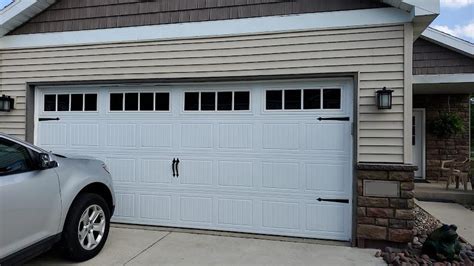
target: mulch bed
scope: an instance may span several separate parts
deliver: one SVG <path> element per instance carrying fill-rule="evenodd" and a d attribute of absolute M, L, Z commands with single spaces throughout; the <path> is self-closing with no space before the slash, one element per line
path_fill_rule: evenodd
<path fill-rule="evenodd" d="M 382 257 L 387 264 L 392 265 L 434 265 L 439 266 L 450 265 L 459 265 L 474 266 L 474 251 L 473 246 L 468 243 L 461 243 L 462 249 L 460 255 L 460 260 L 451 262 L 445 261 L 437 261 L 424 254 L 422 254 L 421 249 L 429 234 L 436 229 L 441 226 L 441 223 L 431 215 L 416 205 L 414 210 L 415 214 L 415 236 L 411 244 L 410 242 L 406 249 L 387 248 L 383 251 L 379 251 L 374 255 L 377 257 Z"/>

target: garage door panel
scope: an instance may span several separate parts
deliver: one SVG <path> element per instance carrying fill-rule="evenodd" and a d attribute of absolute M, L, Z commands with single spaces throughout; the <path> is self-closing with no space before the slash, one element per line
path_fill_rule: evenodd
<path fill-rule="evenodd" d="M 136 160 L 127 158 L 117 158 L 107 157 L 106 162 L 110 169 L 113 179 L 114 183 L 120 184 L 121 183 L 133 183 L 136 179 Z"/>
<path fill-rule="evenodd" d="M 99 124 L 90 124 L 82 123 L 80 124 L 70 124 L 70 145 L 74 147 L 74 146 L 79 147 L 90 146 L 95 147 L 99 146 Z"/>
<path fill-rule="evenodd" d="M 328 234 L 345 235 L 348 229 L 347 224 L 347 220 L 345 220 L 347 211 L 347 206 L 342 204 L 329 204 L 325 203 L 321 204 L 315 203 L 305 204 L 306 212 L 306 230 L 315 232 L 319 232 L 324 234 Z"/>
<path fill-rule="evenodd" d="M 322 124 L 313 123 L 305 125 L 306 141 L 305 149 L 310 150 L 318 151 L 319 150 L 326 152 L 326 151 L 333 152 L 347 152 L 348 148 L 347 141 L 348 130 L 347 127 L 347 123 L 328 124 L 326 123 Z"/>
<path fill-rule="evenodd" d="M 263 140 L 263 148 L 266 149 L 295 150 L 299 148 L 299 124 L 273 124 L 264 124 L 262 136 Z"/>
<path fill-rule="evenodd" d="M 213 168 L 214 162 L 211 160 L 200 160 L 188 159 L 184 158 L 180 160 L 179 167 L 179 180 L 180 184 L 191 185 L 213 185 Z"/>
<path fill-rule="evenodd" d="M 241 187 L 250 188 L 254 187 L 253 168 L 253 161 L 224 161 L 222 160 L 218 162 L 218 183 L 220 186 L 233 187 Z"/>
<path fill-rule="evenodd" d="M 166 195 L 162 194 L 158 195 L 146 194 L 142 194 L 139 198 L 139 202 L 140 212 L 139 217 L 145 219 L 150 219 L 168 222 L 170 222 L 172 218 L 172 208 L 173 210 L 172 201 L 172 195 Z"/>
<path fill-rule="evenodd" d="M 348 178 L 347 167 L 343 164 L 337 164 L 326 162 L 322 163 L 306 163 L 305 168 L 306 190 L 318 192 L 328 192 L 332 193 L 336 192 L 343 193 L 347 193 L 347 188 L 349 187 L 347 183 L 352 181 Z"/>
<path fill-rule="evenodd" d="M 253 146 L 253 124 L 227 124 L 219 123 L 219 143 L 218 147 L 221 149 L 251 149 Z"/>
<path fill-rule="evenodd" d="M 185 148 L 204 148 L 209 149 L 213 147 L 213 124 L 197 124 L 193 123 L 189 124 L 185 123 L 180 125 L 181 136 L 180 147 Z"/>
<path fill-rule="evenodd" d="M 217 201 L 217 218 L 217 223 L 222 226 L 239 226 L 252 227 L 254 223 L 254 207 L 253 209 L 254 204 L 252 200 L 247 199 L 227 198 L 218 198 Z"/>
<path fill-rule="evenodd" d="M 171 160 L 167 159 L 156 159 L 144 158 L 140 160 L 140 182 L 145 183 L 172 184 L 173 178 L 171 174 L 170 175 L 171 169 Z"/>
<path fill-rule="evenodd" d="M 288 162 L 275 161 L 271 162 L 262 162 L 262 187 L 266 188 L 279 189 L 290 189 L 294 190 L 299 188 L 299 164 L 295 162 Z"/>
<path fill-rule="evenodd" d="M 172 148 L 173 125 L 171 124 L 141 124 L 140 127 L 140 139 L 141 143 L 140 147 L 145 148 Z"/>
<path fill-rule="evenodd" d="M 115 219 L 126 218 L 135 217 L 136 206 L 135 199 L 135 195 L 136 194 L 123 192 L 119 190 L 115 190 L 116 202 L 116 209 L 114 213 L 114 217 Z"/>
<path fill-rule="evenodd" d="M 107 141 L 107 146 L 125 148 L 136 147 L 136 139 L 137 141 L 136 132 L 136 125 L 132 124 L 108 124 L 107 127 L 107 133 L 106 137 Z"/>
<path fill-rule="evenodd" d="M 180 212 L 179 220 L 185 223 L 183 224 L 190 223 L 200 223 L 211 224 L 212 220 L 212 204 L 213 200 L 212 197 L 192 196 L 180 196 L 180 204 L 179 208 Z"/>
<path fill-rule="evenodd" d="M 300 208 L 298 202 L 294 202 L 272 201 L 264 200 L 262 203 L 262 226 L 268 228 L 282 230 L 296 230 L 300 228 Z"/>
<path fill-rule="evenodd" d="M 45 132 L 45 134 L 41 134 L 38 139 L 38 144 L 42 147 L 48 147 L 53 146 L 56 148 L 65 148 L 66 144 L 67 136 L 67 124 L 63 123 L 55 123 L 48 122 L 39 124 L 39 132 Z"/>

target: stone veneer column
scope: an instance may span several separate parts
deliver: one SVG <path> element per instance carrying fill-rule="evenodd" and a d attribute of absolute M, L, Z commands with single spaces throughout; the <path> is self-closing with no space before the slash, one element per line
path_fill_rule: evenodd
<path fill-rule="evenodd" d="M 413 210 L 414 206 L 414 172 L 417 166 L 409 165 L 383 164 L 359 164 L 357 167 L 357 190 L 358 194 L 357 201 L 357 224 L 356 228 L 357 246 L 365 248 L 382 248 L 388 246 L 402 247 L 413 240 L 414 214 Z M 375 185 L 388 186 L 393 189 L 388 193 L 372 189 L 368 191 L 367 181 Z"/>

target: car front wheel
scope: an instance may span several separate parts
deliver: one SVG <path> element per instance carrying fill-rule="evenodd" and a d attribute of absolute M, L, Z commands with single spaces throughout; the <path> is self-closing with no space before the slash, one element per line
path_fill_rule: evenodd
<path fill-rule="evenodd" d="M 66 256 L 72 260 L 77 261 L 84 261 L 92 258 L 100 252 L 106 242 L 109 230 L 110 222 L 110 211 L 107 204 L 103 198 L 96 194 L 86 193 L 78 196 L 72 205 L 64 226 L 62 244 Z"/>

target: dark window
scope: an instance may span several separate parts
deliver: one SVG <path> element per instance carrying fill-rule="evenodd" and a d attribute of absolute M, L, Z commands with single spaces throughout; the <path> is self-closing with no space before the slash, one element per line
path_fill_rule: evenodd
<path fill-rule="evenodd" d="M 23 146 L 5 139 L 0 138 L 0 176 L 5 175 L 15 174 L 28 171 L 33 170 L 33 164 L 28 150 Z"/>
<path fill-rule="evenodd" d="M 44 98 L 44 111 L 56 111 L 56 95 L 45 95 Z"/>
<path fill-rule="evenodd" d="M 234 110 L 249 110 L 250 108 L 250 92 L 246 91 L 242 92 L 235 92 L 234 95 Z"/>
<path fill-rule="evenodd" d="M 286 90 L 284 91 L 285 95 L 285 109 L 288 109 L 292 110 L 297 109 L 301 109 L 301 90 Z"/>
<path fill-rule="evenodd" d="M 83 94 L 71 94 L 71 111 L 83 111 Z"/>
<path fill-rule="evenodd" d="M 61 94 L 57 96 L 58 98 L 58 111 L 69 111 L 69 94 Z"/>
<path fill-rule="evenodd" d="M 271 90 L 272 91 L 266 91 L 266 109 L 269 110 L 281 110 L 282 108 L 282 91 L 280 90 L 275 91 Z"/>
<path fill-rule="evenodd" d="M 232 110 L 232 92 L 218 92 L 218 110 L 223 111 L 228 111 Z"/>
<path fill-rule="evenodd" d="M 138 93 L 125 93 L 125 111 L 137 111 L 138 109 Z"/>
<path fill-rule="evenodd" d="M 154 105 L 153 107 L 154 102 L 154 98 L 153 100 L 154 94 L 152 93 L 140 93 L 140 110 L 143 111 L 153 111 L 154 109 Z"/>
<path fill-rule="evenodd" d="M 87 111 L 97 111 L 97 94 L 85 94 L 85 106 L 84 110 Z"/>
<path fill-rule="evenodd" d="M 326 109 L 340 109 L 341 107 L 341 90 L 339 89 L 327 89 L 323 90 L 323 108 Z"/>
<path fill-rule="evenodd" d="M 113 111 L 123 111 L 123 93 L 111 93 L 110 96 L 110 110 Z"/>
<path fill-rule="evenodd" d="M 215 111 L 215 92 L 201 92 L 201 111 Z"/>
<path fill-rule="evenodd" d="M 199 110 L 199 93 L 197 92 L 186 92 L 185 95 L 185 110 L 188 111 L 195 111 Z"/>
<path fill-rule="evenodd" d="M 169 99 L 170 101 L 169 93 L 156 93 L 156 97 L 155 110 L 158 111 L 169 111 Z"/>
<path fill-rule="evenodd" d="M 304 100 L 304 104 L 303 108 L 306 109 L 320 109 L 321 107 L 321 90 L 319 89 L 305 89 L 304 92 L 303 98 Z"/>

